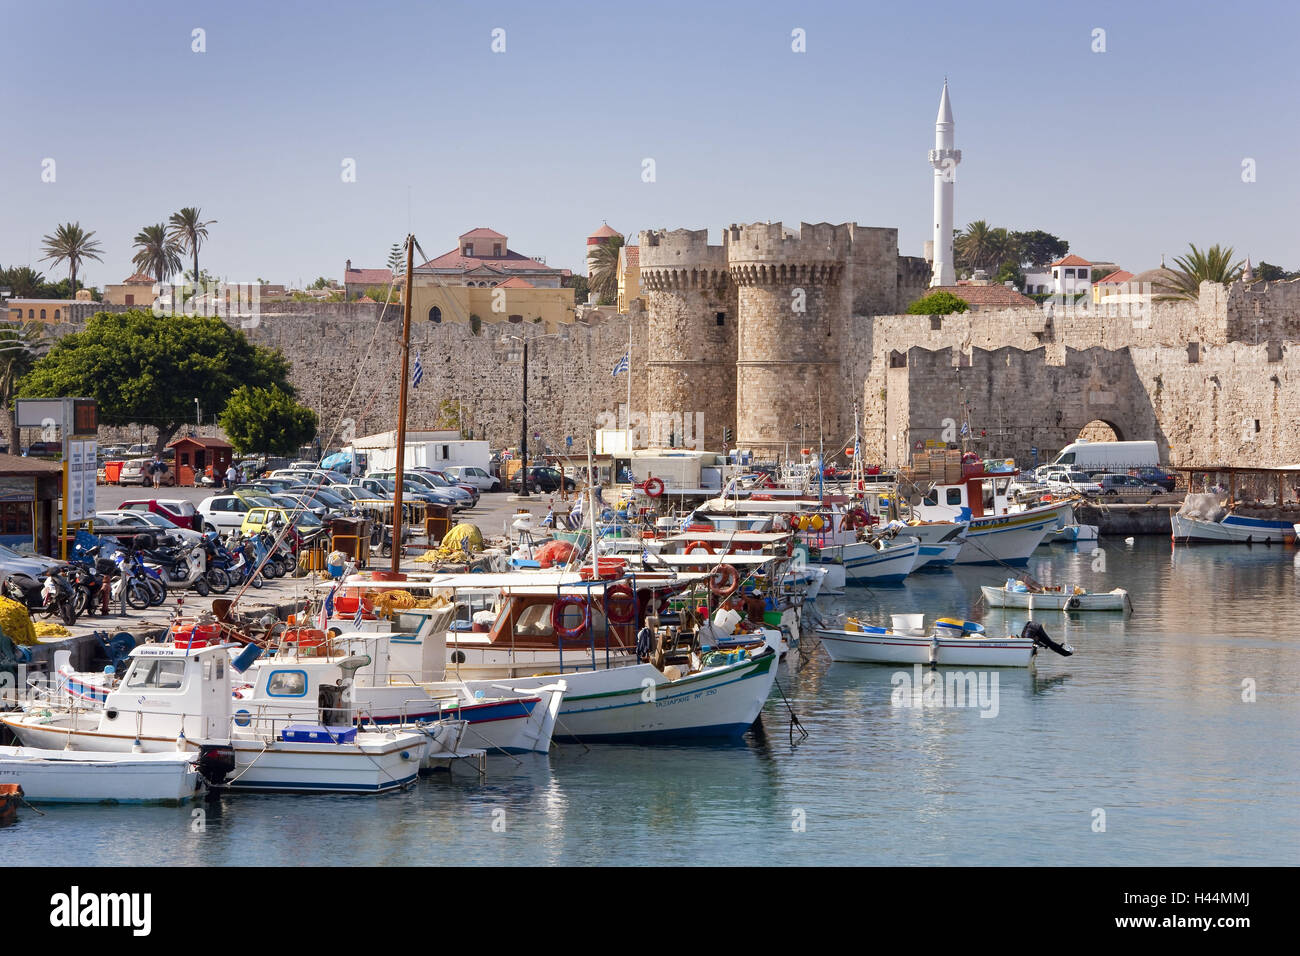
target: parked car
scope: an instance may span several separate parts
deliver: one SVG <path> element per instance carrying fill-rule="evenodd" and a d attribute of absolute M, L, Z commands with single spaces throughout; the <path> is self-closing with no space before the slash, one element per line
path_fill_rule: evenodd
<path fill-rule="evenodd" d="M 215 530 L 224 535 L 241 528 L 245 515 L 254 507 L 275 507 L 274 501 L 267 496 L 254 493 L 241 492 L 237 493 L 210 496 L 199 504 L 198 510 L 203 520 L 202 530 L 207 531 Z"/>
<path fill-rule="evenodd" d="M 303 536 L 313 536 L 324 531 L 324 523 L 315 515 L 309 511 L 279 507 L 266 507 L 258 506 L 252 508 L 245 514 L 240 530 L 247 535 L 258 533 L 263 530 L 272 530 L 273 524 L 281 528 L 292 519 L 294 525 Z"/>
<path fill-rule="evenodd" d="M 180 527 L 202 530 L 203 517 L 193 503 L 184 499 L 134 499 L 121 502 L 119 510 L 144 511 L 158 514 Z"/>
<path fill-rule="evenodd" d="M 464 466 L 454 466 L 445 469 L 445 473 L 461 484 L 472 484 L 482 492 L 497 492 L 503 489 L 500 479 L 490 474 L 483 468 Z"/>
<path fill-rule="evenodd" d="M 43 603 L 41 592 L 44 573 L 49 569 L 63 566 L 66 562 L 41 555 L 24 553 L 0 544 L 0 591 L 4 596 L 25 604 L 30 608 L 40 607 Z"/>
<path fill-rule="evenodd" d="M 186 545 L 200 541 L 202 537 L 200 532 L 192 529 L 179 527 L 159 514 L 143 511 L 118 510 L 95 513 L 94 523 L 116 526 L 134 526 L 139 528 L 141 533 L 151 532 L 161 537 L 169 534 Z"/>
<path fill-rule="evenodd" d="M 1086 495 L 1097 495 L 1101 493 L 1101 486 L 1088 475 L 1082 472 L 1066 472 L 1062 474 L 1055 474 L 1048 476 L 1047 485 L 1054 493 L 1063 494 L 1075 493 Z"/>
<path fill-rule="evenodd" d="M 1164 489 L 1160 486 L 1151 484 L 1138 477 L 1126 474 L 1104 473 L 1092 476 L 1100 487 L 1103 495 L 1151 495 L 1164 493 Z"/>
<path fill-rule="evenodd" d="M 152 475 L 148 472 L 148 467 L 154 459 L 146 458 L 139 458 L 126 461 L 122 468 L 118 483 L 123 485 L 136 484 L 143 486 L 152 484 Z M 162 461 L 167 466 L 167 470 L 163 473 L 161 483 L 165 485 L 173 486 L 176 484 L 174 471 L 170 462 Z"/>
<path fill-rule="evenodd" d="M 529 468 L 528 477 L 531 488 L 547 492 L 559 491 L 562 483 L 565 490 L 576 490 L 576 480 L 566 475 L 562 476 L 560 471 L 556 468 L 548 466 L 534 466 Z"/>
<path fill-rule="evenodd" d="M 472 498 L 469 493 L 447 482 L 435 481 L 433 476 L 415 471 L 404 472 L 404 490 L 415 486 L 412 490 L 437 496 L 439 504 L 451 504 L 454 510 L 463 510 L 472 507 Z M 392 481 L 396 478 L 396 472 L 382 472 L 368 477 Z"/>
<path fill-rule="evenodd" d="M 477 506 L 480 496 L 480 492 L 477 485 L 459 482 L 445 472 L 436 469 L 424 468 L 419 468 L 415 470 L 434 479 L 435 483 L 442 487 L 457 488 L 471 495 L 471 507 Z"/>
<path fill-rule="evenodd" d="M 1176 485 L 1177 475 L 1160 467 L 1142 467 L 1129 470 L 1129 474 L 1139 478 L 1145 482 L 1159 486 L 1166 492 L 1173 492 Z"/>
<path fill-rule="evenodd" d="M 38 441 L 32 443 L 27 449 L 25 454 L 30 457 L 35 457 L 56 458 L 62 456 L 62 443 L 55 441 Z"/>

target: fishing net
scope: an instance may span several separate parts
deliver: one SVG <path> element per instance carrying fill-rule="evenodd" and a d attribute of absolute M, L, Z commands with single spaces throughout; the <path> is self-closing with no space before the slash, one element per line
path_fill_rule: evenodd
<path fill-rule="evenodd" d="M 17 645 L 33 645 L 38 643 L 38 636 L 27 609 L 23 604 L 8 598 L 0 597 L 0 630 Z"/>

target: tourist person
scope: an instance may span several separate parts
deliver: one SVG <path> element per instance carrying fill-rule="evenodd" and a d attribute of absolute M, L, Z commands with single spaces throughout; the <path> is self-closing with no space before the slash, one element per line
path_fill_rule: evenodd
<path fill-rule="evenodd" d="M 226 472 L 226 483 L 228 488 L 234 486 L 238 480 L 238 473 L 233 463 L 228 468 Z"/>

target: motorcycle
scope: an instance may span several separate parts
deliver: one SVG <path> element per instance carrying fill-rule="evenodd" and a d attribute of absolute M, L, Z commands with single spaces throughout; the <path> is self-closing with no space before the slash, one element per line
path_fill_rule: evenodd
<path fill-rule="evenodd" d="M 75 624 L 78 613 L 74 589 L 66 574 L 65 568 L 47 570 L 42 588 L 43 612 L 45 617 L 52 617 L 57 614 L 68 627 Z"/>
<path fill-rule="evenodd" d="M 102 615 L 108 615 L 112 573 L 117 569 L 113 562 L 98 557 L 99 548 L 97 546 L 86 551 L 84 560 L 71 562 L 69 573 L 73 589 L 77 613 L 92 615 L 98 610 Z"/>

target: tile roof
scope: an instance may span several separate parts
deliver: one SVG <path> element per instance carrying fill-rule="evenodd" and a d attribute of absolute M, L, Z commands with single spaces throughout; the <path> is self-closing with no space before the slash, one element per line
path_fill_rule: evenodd
<path fill-rule="evenodd" d="M 1036 302 L 1013 289 L 998 283 L 988 285 L 965 285 L 932 287 L 926 290 L 926 296 L 942 290 L 951 293 L 974 307 L 1018 307 L 1037 308 Z"/>
<path fill-rule="evenodd" d="M 136 273 L 123 280 L 122 284 L 147 284 L 152 285 L 155 281 L 154 277 L 140 273 Z"/>
<path fill-rule="evenodd" d="M 1097 285 L 1104 284 L 1121 284 L 1129 280 L 1134 278 L 1134 274 L 1123 270 L 1119 270 L 1109 274 L 1096 282 Z"/>
<path fill-rule="evenodd" d="M 528 282 L 519 276 L 512 276 L 512 277 L 498 284 L 496 288 L 534 288 L 533 284 Z"/>
<path fill-rule="evenodd" d="M 498 257 L 463 256 L 458 248 L 428 261 L 417 267 L 417 269 L 447 269 L 465 271 L 486 267 L 505 272 L 534 272 L 557 273 L 561 270 L 554 269 L 540 262 L 508 249 L 505 255 Z"/>
<path fill-rule="evenodd" d="M 604 239 L 616 236 L 621 238 L 622 234 L 605 223 L 588 236 L 588 240 L 595 239 Z"/>
<path fill-rule="evenodd" d="M 393 273 L 388 269 L 351 269 L 344 272 L 344 284 L 375 285 L 387 285 L 393 280 Z"/>
<path fill-rule="evenodd" d="M 1092 263 L 1074 254 L 1071 254 L 1055 262 L 1051 263 L 1051 266 L 1091 266 Z"/>
<path fill-rule="evenodd" d="M 219 449 L 232 447 L 230 443 L 224 440 L 215 437 L 187 436 L 175 440 L 169 443 L 166 447 L 171 448 L 184 442 L 189 442 L 197 444 L 207 448 L 212 448 Z"/>
<path fill-rule="evenodd" d="M 507 237 L 487 227 L 478 227 L 461 235 L 460 234 L 459 239 L 474 238 L 507 239 Z"/>
<path fill-rule="evenodd" d="M 623 246 L 622 249 L 624 255 L 625 269 L 639 268 L 639 245 L 631 245 L 629 246 Z"/>

